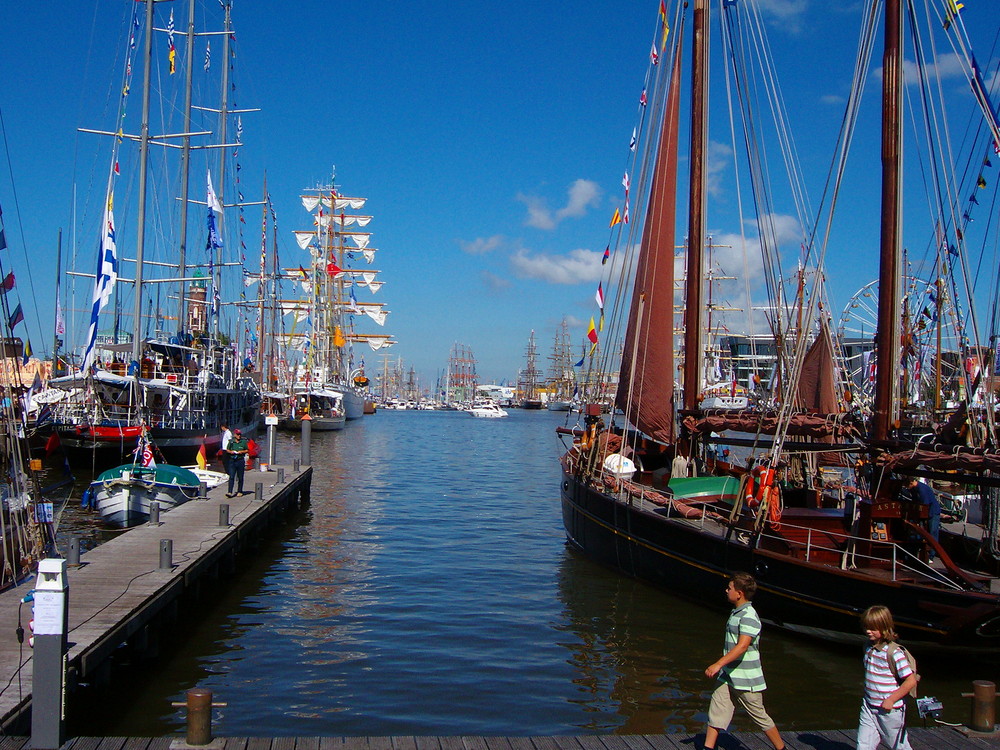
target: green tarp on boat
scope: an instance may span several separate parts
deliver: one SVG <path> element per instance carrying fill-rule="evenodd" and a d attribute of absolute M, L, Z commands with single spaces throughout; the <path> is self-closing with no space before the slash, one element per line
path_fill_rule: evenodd
<path fill-rule="evenodd" d="M 159 464 L 154 467 L 144 467 L 126 464 L 108 470 L 99 475 L 96 482 L 100 482 L 122 478 L 123 472 L 130 472 L 134 478 L 151 479 L 157 483 L 174 485 L 198 487 L 200 482 L 198 476 L 191 471 L 182 467 L 166 464 Z"/>
<path fill-rule="evenodd" d="M 677 500 L 708 498 L 718 498 L 724 501 L 731 502 L 735 501 L 739 489 L 740 481 L 734 477 L 713 477 L 685 477 L 671 478 L 668 483 L 668 488 Z"/>

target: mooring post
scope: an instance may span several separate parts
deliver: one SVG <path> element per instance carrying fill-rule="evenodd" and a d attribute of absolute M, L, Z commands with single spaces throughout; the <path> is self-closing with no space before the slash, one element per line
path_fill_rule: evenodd
<path fill-rule="evenodd" d="M 33 628 L 31 738 L 30 747 L 36 750 L 58 750 L 65 741 L 64 703 L 66 638 L 68 627 L 68 587 L 66 561 L 62 559 L 43 559 L 38 563 L 38 573 L 33 602 Z"/>
<path fill-rule="evenodd" d="M 208 487 L 206 481 L 200 481 L 199 484 L 199 490 L 198 494 L 199 498 L 203 499 L 207 497 L 207 493 Z"/>
<path fill-rule="evenodd" d="M 172 539 L 161 539 L 160 542 L 159 568 L 162 570 L 168 570 L 172 569 Z"/>
<path fill-rule="evenodd" d="M 301 464 L 307 466 L 311 464 L 311 417 L 307 414 L 302 417 L 301 436 Z"/>
<path fill-rule="evenodd" d="M 206 745 L 212 742 L 211 718 L 213 693 L 209 690 L 200 688 L 188 689 L 186 694 L 187 700 L 187 720 L 186 741 L 188 745 Z"/>
<path fill-rule="evenodd" d="M 220 504 L 219 509 L 219 527 L 229 527 L 229 520 L 230 506 L 227 504 Z"/>
<path fill-rule="evenodd" d="M 995 709 L 996 687 L 994 682 L 976 679 L 973 683 L 973 693 L 962 695 L 973 697 L 970 729 L 977 732 L 990 733 L 995 732 Z"/>
<path fill-rule="evenodd" d="M 284 467 L 277 467 L 277 477 L 276 484 L 284 484 L 285 480 Z"/>
<path fill-rule="evenodd" d="M 149 510 L 148 525 L 154 526 L 158 526 L 159 524 L 160 505 L 158 501 L 151 501 L 149 505 Z"/>
<path fill-rule="evenodd" d="M 255 501 L 259 502 L 263 501 L 264 482 L 255 482 Z"/>
<path fill-rule="evenodd" d="M 297 473 L 299 472 L 301 463 L 300 464 L 300 459 L 296 458 L 297 459 L 293 459 L 293 470 L 296 474 Z"/>
<path fill-rule="evenodd" d="M 80 537 L 76 536 L 70 536 L 68 550 L 66 560 L 68 566 L 78 567 L 80 564 Z"/>

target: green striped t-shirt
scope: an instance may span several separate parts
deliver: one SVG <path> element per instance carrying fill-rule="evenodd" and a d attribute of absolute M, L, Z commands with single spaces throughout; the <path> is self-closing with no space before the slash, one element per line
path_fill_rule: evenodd
<path fill-rule="evenodd" d="M 761 630 L 761 625 L 758 615 L 749 602 L 732 611 L 727 622 L 725 640 L 724 653 L 727 653 L 735 647 L 740 637 L 744 635 L 751 637 L 751 643 L 742 658 L 723 667 L 718 679 L 728 682 L 734 690 L 757 692 L 765 690 L 766 686 L 759 653 L 759 638 Z"/>

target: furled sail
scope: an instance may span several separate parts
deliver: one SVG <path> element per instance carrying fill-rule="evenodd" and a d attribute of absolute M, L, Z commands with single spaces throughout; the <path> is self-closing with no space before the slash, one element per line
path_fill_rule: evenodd
<path fill-rule="evenodd" d="M 636 427 L 653 439 L 669 443 L 675 438 L 674 401 L 674 257 L 681 44 L 676 52 L 642 239 L 621 365 L 616 404 Z"/>

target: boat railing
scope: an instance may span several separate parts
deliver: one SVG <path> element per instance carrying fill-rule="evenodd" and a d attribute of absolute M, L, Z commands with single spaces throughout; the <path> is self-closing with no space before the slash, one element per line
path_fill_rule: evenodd
<path fill-rule="evenodd" d="M 841 567 L 845 569 L 859 567 L 856 561 L 869 562 L 872 567 L 888 563 L 891 580 L 895 581 L 916 576 L 956 590 L 964 588 L 922 560 L 899 542 L 875 540 L 857 535 L 781 522 L 782 534 L 762 532 L 759 538 L 789 545 L 788 531 L 804 532 L 804 540 L 798 543 L 803 545 L 803 560 L 813 562 L 815 558 L 829 557 L 831 553 L 841 557 Z M 859 546 L 868 546 L 872 550 L 868 554 L 858 551 Z M 843 542 L 834 546 L 822 543 L 828 539 Z"/>

